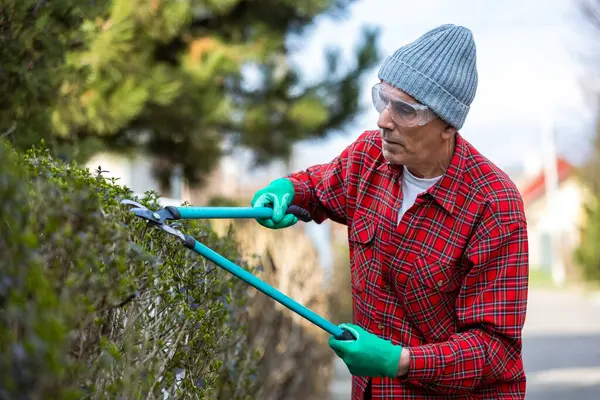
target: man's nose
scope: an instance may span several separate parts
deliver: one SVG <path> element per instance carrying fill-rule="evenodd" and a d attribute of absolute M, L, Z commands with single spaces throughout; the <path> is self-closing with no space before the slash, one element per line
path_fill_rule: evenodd
<path fill-rule="evenodd" d="M 394 128 L 394 123 L 391 117 L 389 110 L 386 108 L 380 114 L 377 123 L 378 127 L 382 129 L 393 130 Z"/>

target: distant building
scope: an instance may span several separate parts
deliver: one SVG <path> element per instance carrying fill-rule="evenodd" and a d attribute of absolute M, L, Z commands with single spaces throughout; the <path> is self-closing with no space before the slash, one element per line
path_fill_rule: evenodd
<path fill-rule="evenodd" d="M 580 241 L 580 229 L 584 220 L 583 204 L 585 199 L 585 187 L 578 179 L 575 173 L 575 168 L 567 161 L 559 157 L 556 166 L 558 184 L 553 201 L 549 203 L 546 193 L 546 178 L 544 169 L 540 168 L 537 172 L 520 182 L 519 189 L 522 193 L 528 225 L 529 250 L 530 266 L 531 270 L 542 269 L 551 270 L 553 266 L 560 265 L 564 270 L 567 276 L 575 272 L 576 268 L 573 258 L 573 253 Z"/>

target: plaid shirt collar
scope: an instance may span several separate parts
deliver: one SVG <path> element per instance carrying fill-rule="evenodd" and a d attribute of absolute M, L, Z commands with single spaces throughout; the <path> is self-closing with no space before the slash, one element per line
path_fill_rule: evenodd
<path fill-rule="evenodd" d="M 452 214 L 455 208 L 457 193 L 463 176 L 464 176 L 467 153 L 466 144 L 464 138 L 457 132 L 455 136 L 455 151 L 447 171 L 439 181 L 425 192 L 434 198 L 443 209 Z M 383 164 L 377 169 L 386 169 L 391 172 L 395 173 L 402 174 L 402 166 L 392 164 L 388 162 Z"/>

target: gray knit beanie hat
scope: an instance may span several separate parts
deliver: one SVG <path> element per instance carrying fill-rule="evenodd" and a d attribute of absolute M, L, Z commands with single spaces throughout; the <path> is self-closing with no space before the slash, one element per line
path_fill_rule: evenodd
<path fill-rule="evenodd" d="M 478 78 L 476 63 L 476 48 L 471 31 L 467 28 L 451 24 L 444 24 L 424 34 L 414 41 L 400 48 L 384 60 L 378 74 L 379 79 L 385 81 L 408 94 L 424 105 L 428 106 L 443 120 L 457 129 L 462 128 L 477 90 Z"/>

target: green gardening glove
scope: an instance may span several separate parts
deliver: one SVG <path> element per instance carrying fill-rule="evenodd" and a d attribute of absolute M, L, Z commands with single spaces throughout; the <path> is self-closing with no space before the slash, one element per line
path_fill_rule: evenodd
<path fill-rule="evenodd" d="M 279 178 L 270 183 L 268 186 L 256 192 L 251 202 L 251 207 L 263 207 L 272 206 L 273 212 L 271 218 L 257 218 L 256 221 L 263 226 L 273 229 L 279 229 L 288 227 L 298 222 L 297 216 L 291 214 L 287 214 L 287 209 L 292 203 L 295 193 L 293 184 L 289 179 L 283 178 Z"/>
<path fill-rule="evenodd" d="M 388 340 L 382 339 L 358 326 L 353 324 L 341 324 L 339 328 L 345 328 L 351 332 L 356 339 L 354 340 L 338 340 L 331 336 L 329 340 L 329 345 L 346 364 L 351 374 L 355 376 L 382 377 L 387 377 L 394 378 L 397 376 L 402 346 L 395 345 Z"/>

